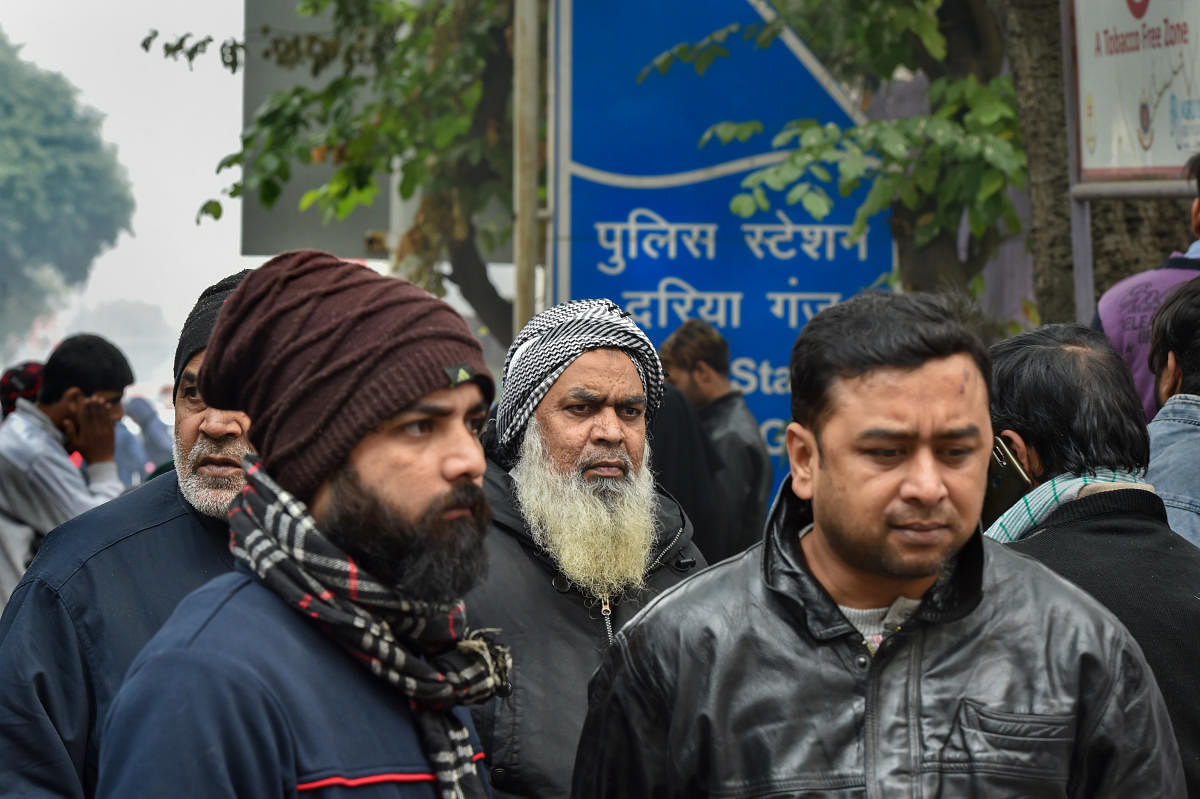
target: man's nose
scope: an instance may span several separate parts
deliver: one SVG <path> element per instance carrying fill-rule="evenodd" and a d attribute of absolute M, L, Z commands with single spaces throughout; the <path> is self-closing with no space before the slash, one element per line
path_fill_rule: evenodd
<path fill-rule="evenodd" d="M 451 439 L 446 443 L 447 451 L 442 461 L 443 478 L 449 483 L 456 483 L 466 479 L 476 483 L 481 480 L 486 469 L 486 460 L 480 439 L 465 425 L 462 430 L 451 434 Z"/>
<path fill-rule="evenodd" d="M 620 443 L 624 438 L 624 429 L 615 408 L 605 407 L 594 415 L 590 432 L 590 437 L 593 442 L 600 443 Z"/>
<path fill-rule="evenodd" d="M 916 502 L 928 506 L 935 505 L 947 496 L 948 490 L 944 481 L 940 464 L 932 451 L 920 450 L 910 459 L 907 472 L 901 486 L 901 498 L 907 501 Z"/>
<path fill-rule="evenodd" d="M 238 411 L 229 411 L 206 407 L 200 428 L 201 432 L 212 438 L 239 437 L 247 433 L 249 426 L 249 418 L 245 413 Z"/>

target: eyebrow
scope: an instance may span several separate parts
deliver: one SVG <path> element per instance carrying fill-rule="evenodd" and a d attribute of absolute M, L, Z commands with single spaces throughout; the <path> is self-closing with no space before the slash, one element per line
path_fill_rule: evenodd
<path fill-rule="evenodd" d="M 914 431 L 883 428 L 871 428 L 859 434 L 857 440 L 874 440 L 907 441 L 918 439 L 919 435 Z M 962 427 L 941 431 L 934 434 L 933 438 L 939 440 L 972 438 L 981 435 L 978 425 L 970 424 Z"/>
<path fill-rule="evenodd" d="M 180 383 L 187 381 L 194 383 L 198 380 L 198 372 L 190 370 L 185 370 L 180 377 Z"/>
<path fill-rule="evenodd" d="M 583 388 L 575 388 L 568 391 L 566 395 L 567 400 L 589 404 L 598 404 L 604 402 L 607 398 L 599 393 Z M 622 406 L 645 404 L 646 400 L 644 394 L 633 394 L 617 400 L 612 404 Z"/>

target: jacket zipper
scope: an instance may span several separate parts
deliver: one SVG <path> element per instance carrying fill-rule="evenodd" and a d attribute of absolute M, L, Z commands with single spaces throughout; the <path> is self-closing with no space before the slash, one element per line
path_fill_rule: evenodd
<path fill-rule="evenodd" d="M 608 596 L 600 597 L 601 607 L 601 614 L 604 621 L 608 642 L 610 646 L 614 644 L 615 640 L 613 628 L 611 603 Z M 671 542 L 663 549 L 655 560 L 646 571 L 648 572 L 656 568 L 661 564 L 662 560 L 675 546 L 682 534 L 684 527 L 680 526 Z"/>
<path fill-rule="evenodd" d="M 655 560 L 646 571 L 648 572 L 656 568 L 661 564 L 662 560 L 675 546 L 682 534 L 684 528 L 681 526 L 677 531 L 671 542 L 663 549 Z"/>

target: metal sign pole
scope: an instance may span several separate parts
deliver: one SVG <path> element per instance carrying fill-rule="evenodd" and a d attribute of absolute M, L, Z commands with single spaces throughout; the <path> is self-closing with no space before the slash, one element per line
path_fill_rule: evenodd
<path fill-rule="evenodd" d="M 513 330 L 514 336 L 533 315 L 534 291 L 534 266 L 537 256 L 538 211 L 537 204 L 538 149 L 539 51 L 538 33 L 539 29 L 538 0 L 516 0 L 514 12 L 514 64 L 513 97 L 514 153 L 514 212 L 513 249 L 515 272 L 515 291 L 513 299 Z"/>
<path fill-rule="evenodd" d="M 1079 104 L 1075 57 L 1075 39 L 1072 0 L 1060 0 L 1061 33 L 1067 137 L 1069 180 L 1071 195 L 1071 230 L 1076 321 L 1089 325 L 1095 312 L 1095 297 L 1089 201 L 1074 194 L 1074 190 L 1080 179 Z"/>

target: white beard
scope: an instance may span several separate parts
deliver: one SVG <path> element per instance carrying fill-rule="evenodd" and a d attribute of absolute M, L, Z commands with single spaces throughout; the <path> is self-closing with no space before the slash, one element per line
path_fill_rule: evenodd
<path fill-rule="evenodd" d="M 631 470 L 624 478 L 585 480 L 578 465 L 567 474 L 557 472 L 548 454 L 536 419 L 530 419 L 512 475 L 515 484 L 518 504 L 535 541 L 549 553 L 565 577 L 591 597 L 610 598 L 642 587 L 657 529 L 655 514 L 656 499 L 647 443 L 640 471 L 633 471 L 631 462 L 622 454 Z"/>
<path fill-rule="evenodd" d="M 201 474 L 196 471 L 199 459 L 211 455 L 218 455 L 231 457 L 239 461 L 253 450 L 244 439 L 217 441 L 201 433 L 190 451 L 182 453 L 178 432 L 174 435 L 173 453 L 180 491 L 188 503 L 203 515 L 222 520 L 227 518 L 229 508 L 241 491 L 245 481 L 243 473 L 225 477 L 213 477 Z"/>

